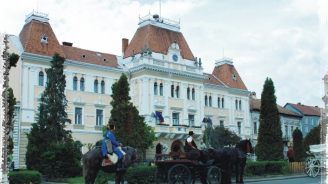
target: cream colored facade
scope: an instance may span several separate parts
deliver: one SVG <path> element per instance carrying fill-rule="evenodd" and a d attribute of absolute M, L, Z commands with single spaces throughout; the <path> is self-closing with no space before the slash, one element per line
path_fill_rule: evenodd
<path fill-rule="evenodd" d="M 145 117 L 145 122 L 153 128 L 158 139 L 154 144 L 160 142 L 169 147 L 173 140 L 179 139 L 183 142 L 190 130 L 194 131 L 197 143 L 201 143 L 204 126 L 203 118 L 210 118 L 214 126 L 223 126 L 234 131 L 243 138 L 250 138 L 249 91 L 229 87 L 225 85 L 210 84 L 205 81 L 207 76 L 200 65 L 195 65 L 195 61 L 182 58 L 180 47 L 177 43 L 172 43 L 166 54 L 154 52 L 150 54 L 139 53 L 131 57 L 116 56 L 119 67 L 108 67 L 67 59 L 65 63 L 64 72 L 66 79 L 66 88 L 65 92 L 68 103 L 67 114 L 72 123 L 66 127 L 72 131 L 73 138 L 80 141 L 85 145 L 82 150 L 84 154 L 87 150 L 87 144 L 93 144 L 102 138 L 101 126 L 108 122 L 110 115 L 111 87 L 118 79 L 123 72 L 129 77 L 131 100 L 138 109 L 140 114 Z M 36 122 L 36 118 L 40 96 L 45 87 L 47 78 L 45 70 L 50 67 L 51 57 L 43 55 L 25 52 L 18 36 L 10 36 L 10 50 L 21 55 L 20 59 L 16 68 L 12 68 L 10 75 L 10 85 L 14 90 L 14 94 L 18 102 L 16 110 L 16 120 L 14 134 L 14 159 L 16 168 L 24 168 L 27 139 L 26 135 L 30 130 L 31 124 Z M 102 111 L 102 124 L 97 126 L 97 109 Z M 153 158 L 155 148 L 150 148 L 146 155 L 148 159 Z M 162 113 L 165 122 L 159 122 L 155 111 Z M 98 89 L 95 93 L 94 84 L 95 80 L 99 81 Z M 104 81 L 104 95 L 101 91 L 100 81 Z M 82 76 L 84 80 L 84 92 L 80 87 Z M 205 100 L 205 96 L 212 98 L 211 105 Z M 74 77 L 77 77 L 77 89 L 74 89 Z M 40 84 L 40 71 L 44 74 L 43 80 Z M 165 25 L 164 29 L 170 29 L 170 25 Z M 144 21 L 140 26 L 148 25 Z M 238 105 L 234 106 L 237 100 Z M 174 61 L 174 57 L 179 58 Z M 177 31 L 175 27 L 173 31 Z M 224 104 L 222 107 L 222 99 Z"/>

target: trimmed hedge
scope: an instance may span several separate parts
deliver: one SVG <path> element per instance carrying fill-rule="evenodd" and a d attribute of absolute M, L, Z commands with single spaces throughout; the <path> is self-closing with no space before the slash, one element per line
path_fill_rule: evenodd
<path fill-rule="evenodd" d="M 28 184 L 26 183 L 40 184 L 41 182 L 41 173 L 37 172 L 39 171 L 28 170 L 24 170 L 22 171 L 15 171 L 9 172 L 9 180 L 10 184 Z"/>
<path fill-rule="evenodd" d="M 155 176 L 156 166 L 140 165 L 138 166 L 137 166 L 129 168 L 125 176 L 125 180 L 130 184 L 137 184 L 141 183 L 146 184 L 151 184 L 155 183 Z"/>
<path fill-rule="evenodd" d="M 286 161 L 251 161 L 247 162 L 245 170 L 246 175 L 252 176 L 253 175 L 257 175 L 276 174 L 284 174 L 288 172 L 288 162 Z"/>

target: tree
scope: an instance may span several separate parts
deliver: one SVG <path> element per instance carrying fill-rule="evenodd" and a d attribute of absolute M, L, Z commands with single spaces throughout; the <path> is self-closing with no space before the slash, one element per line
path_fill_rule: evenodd
<path fill-rule="evenodd" d="M 155 135 L 151 127 L 147 125 L 144 121 L 144 117 L 140 116 L 139 112 L 135 106 L 130 101 L 129 90 L 130 90 L 128 81 L 126 75 L 122 74 L 120 78 L 117 82 L 113 84 L 112 88 L 113 94 L 111 95 L 113 100 L 109 103 L 112 104 L 111 117 L 108 123 L 113 125 L 115 122 L 116 128 L 116 134 L 118 139 L 123 145 L 127 145 L 136 148 L 144 155 L 146 151 L 152 144 L 155 139 Z"/>
<path fill-rule="evenodd" d="M 71 122 L 67 118 L 66 108 L 67 106 L 67 100 L 64 92 L 66 84 L 65 77 L 63 73 L 63 66 L 65 59 L 57 54 L 55 54 L 51 62 L 51 68 L 47 69 L 46 71 L 48 78 L 47 85 L 41 97 L 39 107 L 38 106 L 37 122 L 32 124 L 31 132 L 28 135 L 28 143 L 26 157 L 26 164 L 28 169 L 35 169 L 50 178 L 59 177 L 69 177 L 81 174 L 81 167 L 80 162 L 82 155 L 80 149 L 83 145 L 79 142 L 74 142 L 70 131 L 64 129 L 67 122 Z"/>
<path fill-rule="evenodd" d="M 209 127 L 206 128 L 203 136 L 203 140 L 206 145 L 215 149 L 219 149 L 224 147 L 225 146 L 229 146 L 236 145 L 241 139 L 240 137 L 233 132 L 226 128 L 222 127 L 217 127 L 213 129 L 210 125 Z"/>
<path fill-rule="evenodd" d="M 322 125 L 319 125 L 311 129 L 309 133 L 305 136 L 303 143 L 303 145 L 305 149 L 305 150 L 309 150 L 309 146 L 311 145 L 320 144 L 321 126 Z"/>
<path fill-rule="evenodd" d="M 8 137 L 7 154 L 10 155 L 13 153 L 13 143 L 12 134 L 14 126 L 14 114 L 16 102 L 16 98 L 14 96 L 12 88 L 9 87 L 6 91 L 8 108 L 7 116 L 6 129 L 7 130 L 6 134 L 9 135 Z"/>
<path fill-rule="evenodd" d="M 297 128 L 293 131 L 293 148 L 295 157 L 295 161 L 303 161 L 303 160 L 305 156 L 305 150 L 303 146 L 303 136 L 301 131 Z"/>
<path fill-rule="evenodd" d="M 276 101 L 275 90 L 273 82 L 270 78 L 266 78 L 261 96 L 260 124 L 259 131 L 258 139 L 258 143 L 256 147 L 256 155 L 259 160 L 278 160 L 283 159 L 283 146 L 281 126 Z"/>

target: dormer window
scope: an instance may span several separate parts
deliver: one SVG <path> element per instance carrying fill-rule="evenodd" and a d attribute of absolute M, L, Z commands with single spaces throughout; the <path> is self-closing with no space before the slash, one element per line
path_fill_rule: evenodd
<path fill-rule="evenodd" d="M 48 43 L 48 36 L 44 34 L 41 36 L 41 38 L 40 42 L 46 44 Z"/>
<path fill-rule="evenodd" d="M 235 80 L 236 82 L 237 78 L 237 77 L 235 73 L 232 75 L 233 80 Z"/>

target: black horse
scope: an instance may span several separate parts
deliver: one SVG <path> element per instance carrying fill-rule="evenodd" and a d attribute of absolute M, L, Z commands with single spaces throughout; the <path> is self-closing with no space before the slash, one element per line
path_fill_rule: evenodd
<path fill-rule="evenodd" d="M 231 182 L 231 175 L 233 170 L 233 166 L 235 169 L 236 179 L 236 183 L 244 183 L 243 180 L 244 168 L 245 170 L 247 154 L 252 153 L 253 151 L 252 145 L 250 141 L 251 140 L 242 140 L 234 147 L 236 148 L 229 148 L 229 147 L 221 149 L 216 150 L 214 149 L 208 149 L 207 151 L 209 159 L 214 159 L 215 163 L 219 164 L 221 169 L 222 169 L 222 184 L 230 184 Z"/>
<path fill-rule="evenodd" d="M 112 165 L 103 167 L 101 165 L 103 158 L 101 153 L 101 149 L 102 148 L 98 147 L 94 149 L 89 151 L 85 154 L 83 156 L 83 175 L 85 182 L 85 184 L 94 184 L 96 178 L 99 170 L 103 170 L 105 172 L 110 173 L 114 173 L 116 174 L 115 181 L 116 184 L 124 184 L 124 175 L 126 171 L 117 171 L 117 167 L 116 165 Z M 122 147 L 123 151 L 126 153 L 124 161 L 125 168 L 126 168 L 133 164 L 137 161 L 137 150 L 133 148 L 128 146 L 126 147 Z"/>

